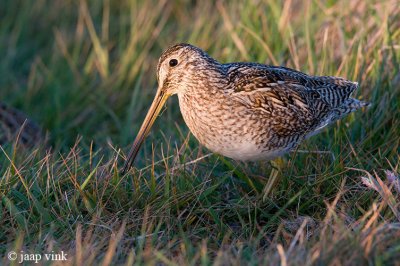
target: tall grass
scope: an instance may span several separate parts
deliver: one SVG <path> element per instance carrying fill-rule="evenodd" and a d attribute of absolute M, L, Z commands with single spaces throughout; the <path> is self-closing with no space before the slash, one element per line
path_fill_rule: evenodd
<path fill-rule="evenodd" d="M 0 263 L 8 264 L 7 253 L 11 251 L 30 253 L 67 252 L 68 264 L 84 265 L 91 264 L 233 264 L 314 265 L 397 264 L 400 258 L 400 193 L 397 189 L 400 155 L 400 7 L 397 1 L 311 1 L 184 1 L 149 1 L 129 0 L 115 1 L 55 0 L 21 1 L 1 0 L 0 5 L 0 100 L 22 110 L 49 131 L 51 150 L 41 147 L 27 149 L 13 142 L 0 148 L 0 254 L 5 254 Z M 141 123 L 156 89 L 155 69 L 160 52 L 177 42 L 188 42 L 200 47 L 221 62 L 249 61 L 288 66 L 311 74 L 342 76 L 361 83 L 356 97 L 372 102 L 372 107 L 355 113 L 301 145 L 298 151 L 286 156 L 285 166 L 277 173 L 268 163 L 241 163 L 210 154 L 191 136 L 180 115 L 176 99 L 171 99 L 139 155 L 136 169 L 124 177 L 119 175 L 124 153 Z"/>

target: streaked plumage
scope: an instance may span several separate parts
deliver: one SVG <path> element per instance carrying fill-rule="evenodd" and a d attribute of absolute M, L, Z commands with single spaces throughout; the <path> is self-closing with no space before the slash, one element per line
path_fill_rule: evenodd
<path fill-rule="evenodd" d="M 237 160 L 268 160 L 288 152 L 302 141 L 338 119 L 368 104 L 350 97 L 358 86 L 356 82 L 352 82 L 339 77 L 311 76 L 289 68 L 272 66 L 255 63 L 234 63 L 222 64 L 212 58 L 200 49 L 188 44 L 178 44 L 167 49 L 160 58 L 157 70 L 159 87 L 153 103 L 130 152 L 124 171 L 132 164 L 143 141 L 166 99 L 173 94 L 177 94 L 182 115 L 187 125 L 195 137 L 205 146 L 212 151 Z"/>
<path fill-rule="evenodd" d="M 14 142 L 18 138 L 19 142 L 26 146 L 33 146 L 39 143 L 44 141 L 43 133 L 40 127 L 26 116 L 25 114 L 14 108 L 8 106 L 0 102 L 0 145 Z"/>

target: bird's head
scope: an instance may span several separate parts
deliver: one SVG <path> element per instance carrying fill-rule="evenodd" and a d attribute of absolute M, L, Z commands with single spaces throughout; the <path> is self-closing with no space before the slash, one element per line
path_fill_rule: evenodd
<path fill-rule="evenodd" d="M 202 70 L 209 70 L 214 64 L 214 66 L 219 63 L 209 56 L 201 49 L 189 44 L 182 43 L 172 46 L 165 51 L 164 51 L 159 60 L 157 68 L 157 72 L 158 90 L 164 91 L 168 95 L 183 93 L 191 83 L 196 80 L 196 79 Z"/>
<path fill-rule="evenodd" d="M 208 70 L 216 67 L 220 63 L 208 56 L 205 52 L 198 48 L 189 44 L 177 44 L 167 49 L 160 57 L 157 68 L 157 72 L 158 88 L 155 97 L 136 138 L 129 154 L 122 172 L 125 173 L 131 166 L 145 138 L 148 134 L 153 124 L 165 103 L 166 101 L 171 95 L 183 93 L 191 86 L 196 83 L 196 80 L 200 73 L 205 72 L 204 70 Z"/>

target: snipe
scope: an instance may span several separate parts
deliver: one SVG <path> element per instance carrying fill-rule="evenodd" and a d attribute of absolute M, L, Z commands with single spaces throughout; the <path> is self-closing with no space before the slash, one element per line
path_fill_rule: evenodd
<path fill-rule="evenodd" d="M 187 125 L 198 141 L 212 151 L 237 160 L 269 160 L 288 152 L 305 139 L 313 135 L 326 126 L 348 114 L 369 104 L 350 97 L 359 84 L 339 77 L 321 76 L 311 76 L 289 68 L 253 63 L 220 63 L 198 48 L 189 44 L 177 44 L 167 49 L 160 57 L 157 69 L 158 89 L 156 95 L 130 151 L 122 172 L 124 173 L 131 167 L 140 147 L 168 97 L 174 94 L 178 95 L 181 113 Z"/>

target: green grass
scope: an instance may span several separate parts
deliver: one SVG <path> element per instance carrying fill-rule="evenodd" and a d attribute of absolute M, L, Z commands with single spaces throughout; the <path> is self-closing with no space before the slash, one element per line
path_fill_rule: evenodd
<path fill-rule="evenodd" d="M 0 263 L 8 264 L 7 253 L 12 250 L 28 253 L 66 252 L 69 264 L 83 265 L 90 264 L 216 264 L 327 265 L 398 264 L 400 260 L 400 192 L 390 186 L 384 171 L 400 172 L 400 9 L 397 1 L 284 1 L 219 1 L 138 1 L 90 1 L 54 0 L 23 1 L 1 0 L 0 5 L 0 100 L 22 110 L 49 132 L 51 151 L 38 147 L 28 149 L 11 143 L 0 149 Z M 372 102 L 372 107 L 355 113 L 302 144 L 298 152 L 287 155 L 285 165 L 276 176 L 268 162 L 243 163 L 209 154 L 190 134 L 181 117 L 177 100 L 171 99 L 139 154 L 135 170 L 125 176 L 118 175 L 123 162 L 122 153 L 127 152 L 155 93 L 157 60 L 164 49 L 177 42 L 188 42 L 200 47 L 222 62 L 249 61 L 283 65 L 316 75 L 338 75 L 361 83 L 356 97 Z M 368 177 L 374 185 L 366 187 L 360 177 Z"/>

